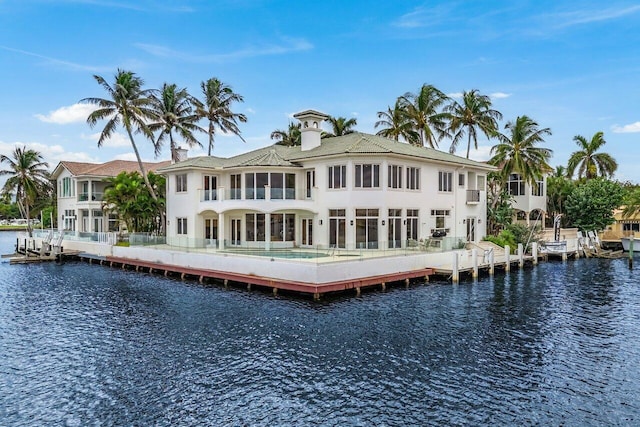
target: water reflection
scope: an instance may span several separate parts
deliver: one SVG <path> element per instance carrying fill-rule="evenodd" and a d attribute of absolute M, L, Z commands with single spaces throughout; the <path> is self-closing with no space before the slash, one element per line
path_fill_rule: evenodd
<path fill-rule="evenodd" d="M 581 260 L 564 263 L 545 263 L 536 268 L 457 285 L 438 283 L 316 303 L 301 299 L 275 298 L 266 294 L 209 287 L 149 275 L 75 263 L 16 266 L 0 263 L 0 419 L 7 425 L 423 425 L 435 424 L 450 425 L 588 425 L 633 424 L 640 414 L 640 286 L 624 260 Z M 0 233 L 0 247 L 8 241 Z"/>

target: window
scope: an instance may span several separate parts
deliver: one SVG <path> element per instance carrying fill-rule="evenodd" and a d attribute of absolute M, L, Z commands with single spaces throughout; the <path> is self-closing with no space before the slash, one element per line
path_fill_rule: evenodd
<path fill-rule="evenodd" d="M 284 241 L 294 241 L 295 237 L 295 214 L 289 213 L 284 214 L 270 214 L 271 241 L 275 242 Z"/>
<path fill-rule="evenodd" d="M 377 188 L 380 186 L 379 181 L 379 165 L 369 164 L 356 164 L 355 167 L 355 188 Z"/>
<path fill-rule="evenodd" d="M 452 172 L 447 172 L 439 171 L 438 191 L 443 192 L 452 192 Z"/>
<path fill-rule="evenodd" d="M 312 198 L 312 191 L 315 186 L 315 170 L 307 170 L 306 173 L 306 190 L 305 197 L 308 199 Z"/>
<path fill-rule="evenodd" d="M 246 173 L 245 176 L 245 199 L 265 199 L 265 186 L 269 184 L 269 173 Z"/>
<path fill-rule="evenodd" d="M 400 248 L 402 244 L 402 209 L 388 209 L 388 248 Z"/>
<path fill-rule="evenodd" d="M 329 166 L 328 171 L 328 188 L 333 189 L 346 188 L 346 168 L 345 164 L 340 166 Z"/>
<path fill-rule="evenodd" d="M 623 223 L 622 226 L 622 230 L 626 232 L 631 231 L 636 232 L 640 232 L 640 223 Z"/>
<path fill-rule="evenodd" d="M 329 243 L 330 247 L 335 248 L 346 248 L 346 220 L 345 209 L 329 209 Z"/>
<path fill-rule="evenodd" d="M 186 235 L 187 233 L 187 218 L 177 218 L 177 234 L 180 235 Z"/>
<path fill-rule="evenodd" d="M 507 184 L 509 190 L 509 194 L 515 196 L 521 196 L 525 195 L 525 183 L 522 179 L 521 175 L 517 174 L 510 174 Z"/>
<path fill-rule="evenodd" d="M 431 231 L 440 231 L 449 232 L 449 228 L 446 228 L 446 218 L 450 216 L 450 210 L 431 210 L 431 216 L 435 218 L 435 228 Z"/>
<path fill-rule="evenodd" d="M 65 210 L 64 213 L 63 217 L 64 229 L 66 231 L 75 231 L 75 221 L 76 219 L 75 210 Z"/>
<path fill-rule="evenodd" d="M 203 200 L 206 201 L 213 200 L 217 200 L 217 177 L 215 176 L 204 175 L 204 181 Z"/>
<path fill-rule="evenodd" d="M 407 209 L 407 217 L 406 221 L 407 227 L 406 234 L 407 240 L 418 240 L 418 229 L 419 209 Z"/>
<path fill-rule="evenodd" d="M 185 174 L 178 174 L 180 175 L 176 175 L 176 192 L 186 192 L 187 190 L 187 175 Z"/>
<path fill-rule="evenodd" d="M 458 175 L 458 184 L 460 187 L 464 187 L 465 185 L 465 174 L 462 173 Z"/>
<path fill-rule="evenodd" d="M 534 186 L 533 184 L 531 191 L 533 196 L 543 196 L 544 194 L 544 183 L 542 180 L 538 180 Z"/>
<path fill-rule="evenodd" d="M 247 213 L 246 216 L 246 241 L 265 241 L 265 214 L 257 213 Z"/>
<path fill-rule="evenodd" d="M 388 165 L 388 188 L 393 188 L 397 189 L 402 188 L 402 166 L 394 165 Z"/>
<path fill-rule="evenodd" d="M 73 185 L 72 178 L 68 177 L 66 177 L 62 179 L 60 191 L 60 196 L 63 197 L 71 197 L 75 196 L 75 189 Z"/>
<path fill-rule="evenodd" d="M 242 186 L 241 181 L 241 174 L 232 174 L 230 177 L 231 182 L 230 183 L 230 187 L 231 191 L 230 196 L 231 199 L 237 200 L 241 199 Z"/>
<path fill-rule="evenodd" d="M 378 247 L 378 209 L 356 209 L 356 248 L 377 249 Z"/>
<path fill-rule="evenodd" d="M 117 214 L 109 214 L 108 217 L 108 231 L 111 232 L 115 232 L 119 231 L 119 222 Z"/>
<path fill-rule="evenodd" d="M 420 169 L 416 167 L 407 167 L 407 178 L 406 185 L 407 189 L 414 190 L 420 190 Z"/>

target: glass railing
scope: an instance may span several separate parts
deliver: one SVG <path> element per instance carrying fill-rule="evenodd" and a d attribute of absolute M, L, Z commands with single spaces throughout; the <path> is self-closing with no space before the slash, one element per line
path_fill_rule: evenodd
<path fill-rule="evenodd" d="M 103 193 L 99 192 L 95 192 L 91 193 L 79 193 L 78 196 L 78 201 L 82 202 L 85 201 L 102 201 L 103 199 Z"/>
<path fill-rule="evenodd" d="M 313 200 L 314 190 L 309 193 L 308 189 L 274 188 L 264 187 L 266 188 L 230 189 L 221 188 L 206 190 L 199 190 L 199 197 L 201 202 L 236 200 L 270 200 L 274 201 L 283 200 Z"/>
<path fill-rule="evenodd" d="M 280 259 L 303 260 L 310 262 L 332 262 L 345 260 L 395 256 L 405 256 L 446 252 L 465 248 L 466 242 L 464 238 L 449 237 L 415 240 L 374 242 L 346 245 L 342 247 L 335 247 L 331 245 L 315 245 L 303 246 L 288 242 L 272 242 L 268 245 L 264 242 L 235 242 L 228 240 L 220 241 L 216 239 L 190 238 L 183 236 L 168 237 L 151 235 L 143 233 L 134 233 L 129 236 L 130 246 L 145 246 L 173 250 L 197 253 L 214 253 L 226 256 L 247 256 L 268 257 L 274 260 Z"/>

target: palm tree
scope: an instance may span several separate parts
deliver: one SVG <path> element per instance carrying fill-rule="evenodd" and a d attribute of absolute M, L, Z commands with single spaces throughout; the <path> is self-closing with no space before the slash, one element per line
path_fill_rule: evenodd
<path fill-rule="evenodd" d="M 79 101 L 99 106 L 87 117 L 87 122 L 92 129 L 99 120 L 108 120 L 98 140 L 98 147 L 101 147 L 105 140 L 109 139 L 119 126 L 124 126 L 137 159 L 141 175 L 154 200 L 157 200 L 157 196 L 149 181 L 133 135 L 134 132 L 140 132 L 153 142 L 153 134 L 146 123 L 155 119 L 156 115 L 151 106 L 151 89 L 142 89 L 144 81 L 133 72 L 118 69 L 112 87 L 103 77 L 96 75 L 92 77 L 104 88 L 109 95 L 109 99 L 97 98 L 85 98 Z"/>
<path fill-rule="evenodd" d="M 330 116 L 328 121 L 332 128 L 332 132 L 323 132 L 322 138 L 335 137 L 350 134 L 356 131 L 352 128 L 357 125 L 357 119 L 353 118 L 347 119 L 344 117 L 336 117 Z"/>
<path fill-rule="evenodd" d="M 27 221 L 27 230 L 30 238 L 32 234 L 32 225 L 29 220 L 31 215 L 30 209 L 37 198 L 42 198 L 44 194 L 51 190 L 50 178 L 48 170 L 48 163 L 44 162 L 41 154 L 35 150 L 16 147 L 13 152 L 11 157 L 4 155 L 0 155 L 0 163 L 4 163 L 8 164 L 8 169 L 0 170 L 0 176 L 8 176 L 2 191 L 5 196 L 15 194 L 16 200 L 21 214 Z"/>
<path fill-rule="evenodd" d="M 515 121 L 509 121 L 504 128 L 509 131 L 508 135 L 500 133 L 495 134 L 500 143 L 492 147 L 491 152 L 493 156 L 488 163 L 501 167 L 500 176 L 505 183 L 511 173 L 517 173 L 521 175 L 523 180 L 533 185 L 545 174 L 553 171 L 548 162 L 552 154 L 552 150 L 536 146 L 544 141 L 545 136 L 551 135 L 551 130 L 547 128 L 539 129 L 538 124 L 529 117 L 525 115 L 517 117 Z"/>
<path fill-rule="evenodd" d="M 453 135 L 449 153 L 455 153 L 458 144 L 466 133 L 468 141 L 466 158 L 469 158 L 471 143 L 473 140 L 475 149 L 478 149 L 477 143 L 478 131 L 483 132 L 488 139 L 497 131 L 498 127 L 497 120 L 502 119 L 502 114 L 496 110 L 492 109 L 492 105 L 490 97 L 479 94 L 478 90 L 475 89 L 463 92 L 462 103 L 454 102 L 446 107 L 446 111 L 450 113 L 449 124 L 449 128 Z"/>
<path fill-rule="evenodd" d="M 194 112 L 192 106 L 192 98 L 185 88 L 178 89 L 177 85 L 164 83 L 160 91 L 154 93 L 151 97 L 151 108 L 154 110 L 157 120 L 149 124 L 149 129 L 153 132 L 160 131 L 154 143 L 156 156 L 160 154 L 161 149 L 167 137 L 169 138 L 171 157 L 173 161 L 177 161 L 177 147 L 173 134 L 173 130 L 177 133 L 189 147 L 198 146 L 203 146 L 193 135 L 193 131 L 199 131 L 206 132 L 195 123 L 200 119 Z"/>
<path fill-rule="evenodd" d="M 606 177 L 611 177 L 615 172 L 617 168 L 617 163 L 613 157 L 606 153 L 596 153 L 606 142 L 603 136 L 603 132 L 597 132 L 590 141 L 580 135 L 575 136 L 573 139 L 580 148 L 580 150 L 573 152 L 569 159 L 567 170 L 568 176 L 572 177 L 577 168 L 578 172 L 578 178 L 582 178 L 591 179 L 599 176 Z"/>
<path fill-rule="evenodd" d="M 449 99 L 445 94 L 431 85 L 424 84 L 421 88 L 418 94 L 407 93 L 399 98 L 399 102 L 406 115 L 407 119 L 411 123 L 412 129 L 418 133 L 418 140 L 416 145 L 423 146 L 427 144 L 432 148 L 437 147 L 439 141 L 447 135 L 446 125 L 448 118 L 448 113 L 441 111 Z"/>
<path fill-rule="evenodd" d="M 213 150 L 216 127 L 220 129 L 222 132 L 235 134 L 244 142 L 237 122 L 246 122 L 247 118 L 244 114 L 238 113 L 234 113 L 231 109 L 233 103 L 245 101 L 242 96 L 233 92 L 232 88 L 216 78 L 211 78 L 206 81 L 201 82 L 201 87 L 204 98 L 202 101 L 196 99 L 196 113 L 200 118 L 207 119 L 209 123 L 207 132 L 209 137 L 208 154 L 210 157 Z"/>
<path fill-rule="evenodd" d="M 375 128 L 384 127 L 376 133 L 378 135 L 399 141 L 401 137 L 407 142 L 413 145 L 417 145 L 419 140 L 419 134 L 412 128 L 412 124 L 409 120 L 403 109 L 399 100 L 397 100 L 393 109 L 389 106 L 387 111 L 380 111 L 377 114 L 379 120 L 375 123 Z"/>
<path fill-rule="evenodd" d="M 276 130 L 271 133 L 270 138 L 277 141 L 276 144 L 286 146 L 297 146 L 301 145 L 301 124 L 299 123 L 295 124 L 291 122 L 289 122 L 288 130 Z"/>

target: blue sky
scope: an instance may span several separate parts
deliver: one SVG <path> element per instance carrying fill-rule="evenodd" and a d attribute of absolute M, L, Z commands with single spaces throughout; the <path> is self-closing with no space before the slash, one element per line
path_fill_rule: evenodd
<path fill-rule="evenodd" d="M 120 133 L 99 149 L 96 144 L 100 124 L 92 130 L 86 123 L 87 106 L 77 104 L 81 98 L 107 96 L 91 76 L 96 73 L 111 81 L 117 68 L 132 70 L 143 78 L 148 88 L 159 88 L 163 82 L 175 83 L 198 96 L 200 82 L 216 76 L 246 98 L 236 109 L 249 117 L 241 127 L 246 143 L 233 136 L 217 136 L 214 155 L 227 156 L 271 144 L 270 133 L 276 129 L 286 129 L 292 113 L 311 108 L 333 115 L 358 118 L 358 131 L 375 133 L 376 113 L 392 105 L 400 94 L 417 91 L 423 83 L 432 84 L 452 97 L 471 88 L 493 97 L 494 107 L 505 115 L 501 126 L 524 113 L 554 133 L 545 142 L 554 152 L 551 165 L 564 165 L 576 146 L 572 139 L 577 134 L 590 138 L 597 131 L 605 132 L 605 149 L 620 162 L 616 178 L 640 183 L 640 4 L 628 1 L 378 1 L 345 1 L 303 2 L 244 0 L 138 0 L 0 0 L 0 153 L 8 154 L 16 144 L 25 144 L 42 152 L 52 168 L 61 160 L 98 162 L 134 158 L 126 137 Z M 482 139 L 471 158 L 487 160 L 492 142 Z M 137 137 L 144 160 L 154 160 L 151 144 Z M 191 150 L 190 156 L 203 155 L 203 150 Z M 170 158 L 166 149 L 159 159 Z M 448 140 L 439 147 L 448 151 Z M 206 134 L 198 137 L 205 144 Z"/>

